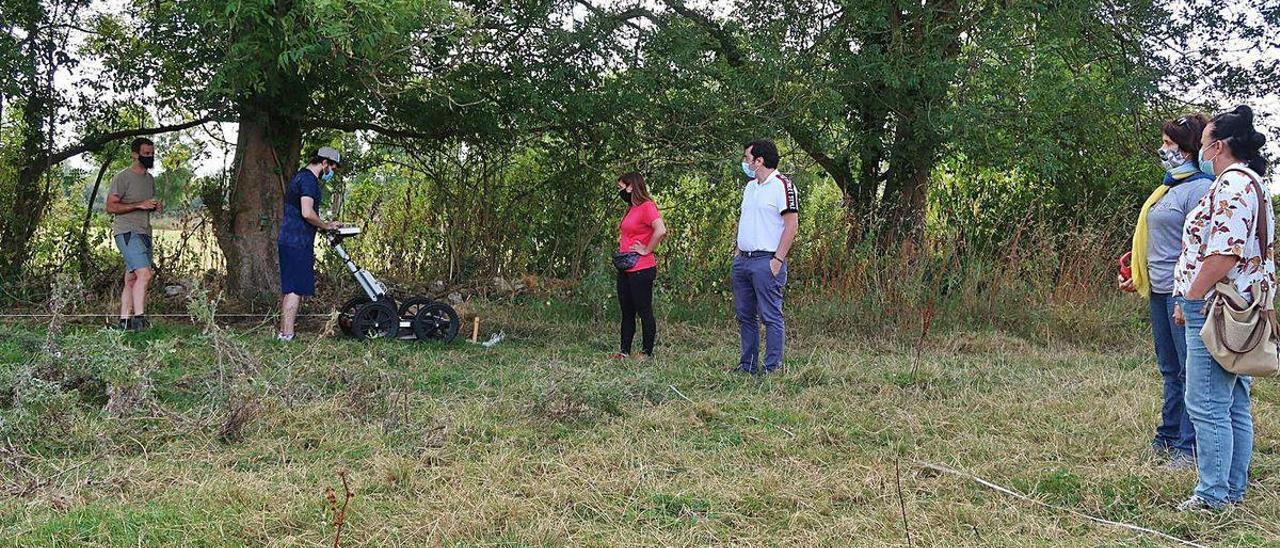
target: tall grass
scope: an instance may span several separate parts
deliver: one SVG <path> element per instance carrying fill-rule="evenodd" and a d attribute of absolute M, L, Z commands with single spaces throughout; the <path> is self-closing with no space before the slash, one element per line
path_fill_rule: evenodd
<path fill-rule="evenodd" d="M 1141 316 L 1134 301 L 1113 291 L 1114 260 L 1128 245 L 1127 215 L 1065 214 L 1035 200 L 1035 194 L 1010 177 L 955 180 L 942 173 L 931 197 L 928 227 L 922 240 L 887 245 L 870 232 L 862 241 L 849 239 L 849 219 L 838 190 L 829 182 L 801 172 L 796 178 L 803 197 L 800 232 L 790 257 L 788 303 L 806 312 L 792 321 L 815 321 L 872 337 L 896 333 L 908 338 L 925 328 L 993 328 L 1040 337 L 1061 337 L 1103 344 L 1122 341 Z M 614 273 L 608 259 L 616 243 L 616 224 L 624 209 L 607 183 L 596 188 L 575 181 L 576 203 L 536 200 L 509 181 L 509 173 L 482 171 L 482 184 L 468 192 L 411 177 L 360 181 L 340 200 L 345 219 L 362 221 L 365 233 L 347 244 L 356 260 L 405 295 L 455 290 L 495 296 L 493 277 L 532 282 L 527 294 L 533 302 L 554 300 L 567 310 L 597 320 L 615 315 Z M 655 194 L 671 233 L 659 251 L 658 313 L 674 320 L 717 319 L 731 315 L 730 268 L 740 187 L 736 178 L 689 178 L 655 187 Z M 112 248 L 105 217 L 93 218 L 87 266 L 75 252 L 83 206 L 63 199 L 46 218 L 27 284 L 6 284 L 5 299 L 38 302 L 49 274 L 64 270 L 90 273 L 83 285 L 105 302 L 117 295 L 120 261 Z M 198 213 L 166 223 L 157 239 L 158 289 L 171 282 L 217 288 L 218 253 L 208 226 Z M 340 303 L 355 291 L 343 264 L 319 242 L 320 305 Z M 1127 211 L 1122 193 L 1100 200 L 1103 211 Z"/>

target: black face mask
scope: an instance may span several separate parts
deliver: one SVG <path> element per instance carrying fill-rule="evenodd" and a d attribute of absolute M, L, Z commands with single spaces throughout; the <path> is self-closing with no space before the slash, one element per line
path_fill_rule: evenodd
<path fill-rule="evenodd" d="M 139 161 L 141 165 L 145 168 L 149 169 L 154 166 L 154 156 L 139 156 Z"/>
<path fill-rule="evenodd" d="M 624 189 L 621 189 L 618 194 L 620 199 L 629 205 L 632 205 L 632 192 Z"/>

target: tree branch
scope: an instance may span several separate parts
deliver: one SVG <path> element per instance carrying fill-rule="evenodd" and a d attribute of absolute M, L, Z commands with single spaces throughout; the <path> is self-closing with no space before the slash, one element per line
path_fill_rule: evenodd
<path fill-rule="evenodd" d="M 79 144 L 52 154 L 37 159 L 32 165 L 45 165 L 52 166 L 77 155 L 87 152 L 99 151 L 104 145 L 117 140 L 146 135 L 154 135 L 179 131 L 202 125 L 215 119 L 209 116 L 179 124 L 149 128 L 141 128 L 117 131 L 99 135 L 87 137 Z"/>
<path fill-rule="evenodd" d="M 582 6 L 594 15 L 601 18 L 609 20 L 614 25 L 622 24 L 643 32 L 643 28 L 633 22 L 633 19 L 642 18 L 646 18 L 652 20 L 656 19 L 655 13 L 643 7 L 635 7 L 613 14 L 611 14 L 600 8 L 595 6 L 587 0 L 576 0 L 577 5 Z"/>
<path fill-rule="evenodd" d="M 737 43 L 731 34 L 708 16 L 685 5 L 682 0 L 665 0 L 665 5 L 681 16 L 689 20 L 707 32 L 718 44 L 717 50 L 722 54 L 729 65 L 736 68 L 741 67 L 744 62 L 744 57 Z"/>
<path fill-rule="evenodd" d="M 811 131 L 799 124 L 784 121 L 781 125 L 783 129 L 809 157 L 834 178 L 842 190 L 847 190 L 853 179 L 849 164 L 849 158 L 843 154 L 834 156 L 824 151 L 817 136 Z M 716 44 L 713 49 L 722 55 L 727 63 L 735 69 L 744 69 L 745 57 L 733 35 L 709 16 L 686 6 L 682 0 L 664 0 L 665 5 L 681 16 L 689 20 L 709 34 Z"/>
<path fill-rule="evenodd" d="M 306 130 L 315 129 L 330 129 L 342 131 L 371 131 L 392 138 L 438 140 L 453 137 L 457 133 L 451 129 L 440 130 L 432 133 L 425 133 L 416 131 L 392 128 L 369 122 L 344 122 L 314 121 L 304 123 L 302 127 Z"/>

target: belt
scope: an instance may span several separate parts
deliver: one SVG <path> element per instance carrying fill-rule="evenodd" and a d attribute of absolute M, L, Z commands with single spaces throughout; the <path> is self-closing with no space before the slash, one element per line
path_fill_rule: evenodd
<path fill-rule="evenodd" d="M 755 258 L 768 256 L 769 257 L 773 257 L 776 253 L 773 251 L 743 251 L 739 250 L 738 256 L 742 258 Z"/>

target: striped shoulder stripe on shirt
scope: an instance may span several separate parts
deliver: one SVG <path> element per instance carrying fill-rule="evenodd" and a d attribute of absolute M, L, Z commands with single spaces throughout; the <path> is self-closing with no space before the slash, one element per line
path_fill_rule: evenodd
<path fill-rule="evenodd" d="M 778 178 L 782 185 L 784 194 L 785 205 L 781 212 L 783 214 L 791 212 L 798 212 L 798 195 L 794 184 L 787 178 L 779 173 Z"/>

